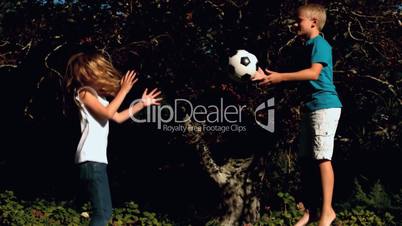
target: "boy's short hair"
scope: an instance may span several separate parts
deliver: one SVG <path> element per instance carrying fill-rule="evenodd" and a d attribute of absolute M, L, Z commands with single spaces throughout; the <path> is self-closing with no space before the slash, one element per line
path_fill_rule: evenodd
<path fill-rule="evenodd" d="M 310 19 L 316 19 L 318 28 L 320 32 L 322 30 L 325 24 L 326 20 L 326 11 L 323 5 L 319 4 L 311 3 L 309 4 L 303 5 L 299 7 L 297 11 L 298 13 L 302 12 L 306 13 L 306 16 Z"/>

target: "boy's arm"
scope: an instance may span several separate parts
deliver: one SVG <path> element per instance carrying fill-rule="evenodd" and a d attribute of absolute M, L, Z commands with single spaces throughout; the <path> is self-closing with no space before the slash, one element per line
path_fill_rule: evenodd
<path fill-rule="evenodd" d="M 323 67 L 324 66 L 320 63 L 313 63 L 310 68 L 301 70 L 296 72 L 286 73 L 281 73 L 283 78 L 283 81 L 291 81 L 310 80 L 317 80 Z"/>
<path fill-rule="evenodd" d="M 299 71 L 286 73 L 280 73 L 268 70 L 265 72 L 269 73 L 267 77 L 264 72 L 259 68 L 254 77 L 252 80 L 255 81 L 262 81 L 258 84 L 263 85 L 268 85 L 275 84 L 279 83 L 283 81 L 292 81 L 313 80 L 317 80 L 323 67 L 324 66 L 320 63 L 313 63 L 310 68 L 304 69 Z"/>

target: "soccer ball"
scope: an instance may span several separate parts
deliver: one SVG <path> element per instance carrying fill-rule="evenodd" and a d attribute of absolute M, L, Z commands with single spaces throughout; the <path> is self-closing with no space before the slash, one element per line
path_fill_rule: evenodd
<path fill-rule="evenodd" d="M 229 58 L 229 72 L 232 78 L 236 80 L 236 81 L 240 81 L 244 82 L 249 81 L 253 77 L 257 70 L 257 66 L 258 60 L 256 56 L 249 52 L 245 50 L 236 50 Z"/>

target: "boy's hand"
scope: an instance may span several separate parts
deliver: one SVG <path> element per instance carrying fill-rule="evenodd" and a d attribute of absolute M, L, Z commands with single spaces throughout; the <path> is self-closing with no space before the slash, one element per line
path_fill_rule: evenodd
<path fill-rule="evenodd" d="M 261 86 L 265 86 L 279 83 L 283 81 L 283 75 L 280 73 L 268 70 L 269 69 L 265 69 L 265 72 L 259 67 L 257 71 L 252 79 L 252 81 L 260 81 L 259 85 Z"/>
<path fill-rule="evenodd" d="M 270 74 L 263 79 L 259 84 L 259 85 L 264 86 L 275 84 L 279 83 L 283 81 L 283 74 L 277 72 L 271 71 L 266 69 L 265 71 Z"/>
<path fill-rule="evenodd" d="M 251 79 L 253 81 L 257 81 L 264 80 L 267 76 L 264 72 L 259 66 L 257 71 Z"/>
<path fill-rule="evenodd" d="M 152 105 L 160 105 L 159 101 L 163 99 L 161 98 L 157 98 L 161 93 L 161 91 L 157 91 L 159 90 L 157 88 L 153 89 L 150 93 L 147 93 L 147 90 L 149 89 L 146 88 L 142 96 L 141 101 L 145 107 Z"/>
<path fill-rule="evenodd" d="M 120 81 L 120 86 L 121 86 L 120 90 L 126 92 L 124 93 L 128 93 L 131 89 L 133 86 L 138 80 L 139 79 L 135 78 L 136 74 L 137 73 L 132 70 L 129 70 L 123 77 Z"/>

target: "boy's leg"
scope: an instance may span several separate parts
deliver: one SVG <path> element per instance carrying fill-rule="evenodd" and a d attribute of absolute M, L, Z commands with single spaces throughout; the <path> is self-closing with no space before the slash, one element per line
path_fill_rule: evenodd
<path fill-rule="evenodd" d="M 320 178 L 318 166 L 315 160 L 310 157 L 304 157 L 299 160 L 300 170 L 301 187 L 300 192 L 298 199 L 303 203 L 304 209 L 304 214 L 297 222 L 294 226 L 303 226 L 310 222 L 317 220 L 317 211 L 320 205 L 320 199 L 319 195 L 321 192 L 320 187 L 320 182 L 319 178 Z"/>
<path fill-rule="evenodd" d="M 333 210 L 332 205 L 332 200 L 334 184 L 334 174 L 331 162 L 330 160 L 321 160 L 320 162 L 319 160 L 319 165 L 321 177 L 321 181 L 323 197 L 322 204 L 321 216 L 320 217 L 319 226 L 329 226 L 331 223 L 336 217 L 335 211 Z"/>
<path fill-rule="evenodd" d="M 302 116 L 300 127 L 299 147 L 298 159 L 298 163 L 300 170 L 300 176 L 301 186 L 297 199 L 303 203 L 304 209 L 304 214 L 298 221 L 294 226 L 303 226 L 317 218 L 316 212 L 320 204 L 319 196 L 318 195 L 320 192 L 319 170 L 316 161 L 313 157 L 312 151 L 313 147 L 312 146 L 313 142 L 312 133 L 313 129 L 311 125 L 311 119 L 310 114 L 306 112 Z"/>
<path fill-rule="evenodd" d="M 334 184 L 334 174 L 331 161 L 333 153 L 335 132 L 339 121 L 341 110 L 340 108 L 332 108 L 330 109 L 323 109 L 312 112 L 312 124 L 314 131 L 313 148 L 315 160 L 318 160 L 319 169 L 321 177 L 321 184 L 323 195 L 323 199 L 320 218 L 318 226 L 329 226 L 336 217 L 335 212 L 332 207 L 332 200 Z"/>

